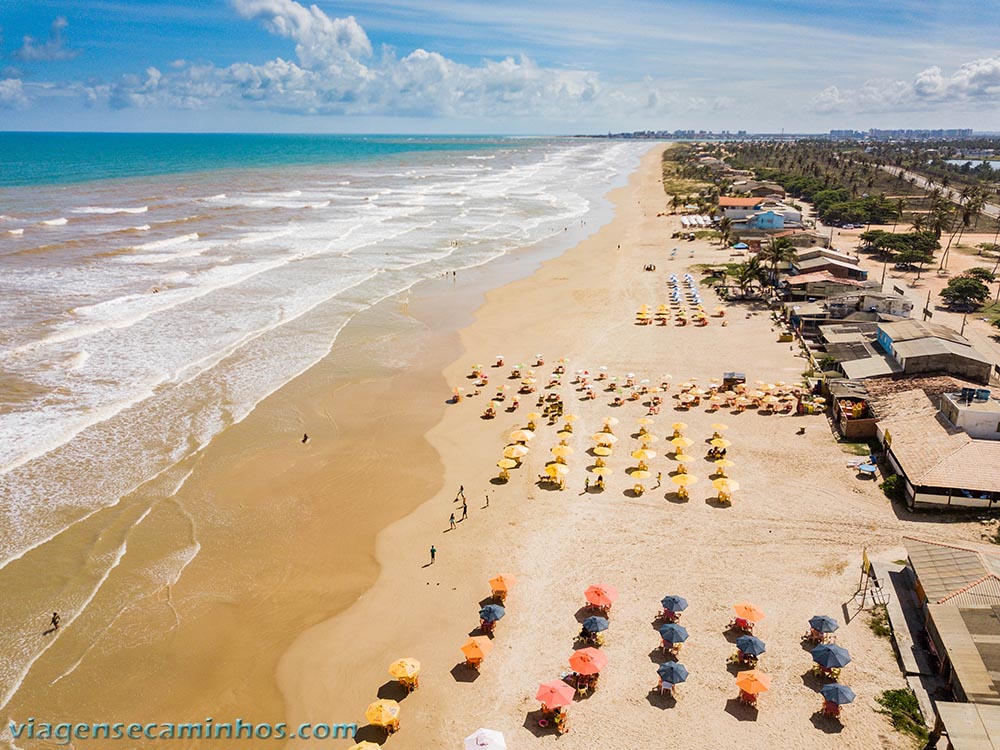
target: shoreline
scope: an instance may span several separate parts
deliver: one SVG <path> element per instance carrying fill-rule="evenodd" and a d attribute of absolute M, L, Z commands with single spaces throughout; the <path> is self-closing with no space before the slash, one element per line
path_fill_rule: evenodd
<path fill-rule="evenodd" d="M 603 196 L 579 225 L 495 259 L 459 270 L 457 277 L 426 279 L 356 315 L 345 327 L 327 356 L 259 403 L 245 419 L 221 432 L 207 448 L 110 506 L 81 521 L 44 550 L 27 552 L 13 583 L 74 576 L 68 560 L 65 575 L 51 563 L 66 556 L 76 565 L 75 549 L 90 549 L 97 558 L 109 552 L 152 565 L 153 551 L 189 555 L 173 582 L 149 587 L 135 599 L 135 587 L 114 567 L 96 590 L 96 604 L 120 613 L 107 624 L 87 610 L 66 630 L 22 682 L 7 709 L 13 716 L 57 712 L 129 719 L 139 690 L 166 715 L 242 715 L 275 722 L 285 711 L 272 674 L 280 656 L 302 631 L 348 607 L 377 580 L 376 534 L 414 509 L 414 498 L 434 495 L 444 473 L 436 453 L 421 436 L 443 416 L 443 398 L 412 399 L 412 393 L 446 393 L 440 369 L 459 353 L 457 330 L 470 322 L 488 290 L 532 273 L 539 263 L 570 248 L 611 210 Z M 120 651 L 108 636 L 119 628 L 135 637 L 135 645 Z M 29 605 L 44 611 L 48 594 L 35 592 Z M 394 459 L 403 447 L 416 470 Z M 351 498 L 379 498 L 374 509 Z M 164 681 L 147 684 L 149 669 Z M 161 634 L 159 641 L 142 635 L 141 630 Z M 311 436 L 308 445 L 299 443 L 303 431 Z"/>

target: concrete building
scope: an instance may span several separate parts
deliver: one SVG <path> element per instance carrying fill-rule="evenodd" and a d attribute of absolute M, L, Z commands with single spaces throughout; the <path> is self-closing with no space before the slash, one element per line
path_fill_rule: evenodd
<path fill-rule="evenodd" d="M 942 372 L 963 377 L 978 383 L 988 383 L 993 367 L 992 362 L 955 331 L 947 327 L 913 320 L 880 324 L 877 340 L 881 348 L 895 359 L 905 373 L 914 374 Z"/>
<path fill-rule="evenodd" d="M 990 390 L 969 388 L 957 393 L 946 393 L 941 395 L 941 413 L 951 424 L 961 429 L 972 438 L 987 440 L 1000 440 L 1000 401 L 990 399 Z"/>
<path fill-rule="evenodd" d="M 859 281 L 867 280 L 868 272 L 860 267 L 857 259 L 850 256 L 833 257 L 818 254 L 814 257 L 806 259 L 801 257 L 792 263 L 792 270 L 794 274 L 807 274 L 825 271 L 838 278 L 851 279 Z"/>
<path fill-rule="evenodd" d="M 790 300 L 824 299 L 854 292 L 859 292 L 867 288 L 865 283 L 857 280 L 837 277 L 825 270 L 817 272 L 795 275 L 782 280 L 786 295 Z"/>

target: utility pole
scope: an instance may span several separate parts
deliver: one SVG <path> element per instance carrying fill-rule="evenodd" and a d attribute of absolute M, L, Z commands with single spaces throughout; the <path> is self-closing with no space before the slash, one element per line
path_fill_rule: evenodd
<path fill-rule="evenodd" d="M 961 327 L 960 332 L 960 336 L 964 335 L 964 333 L 968 312 L 966 312 L 963 316 L 962 324 Z"/>

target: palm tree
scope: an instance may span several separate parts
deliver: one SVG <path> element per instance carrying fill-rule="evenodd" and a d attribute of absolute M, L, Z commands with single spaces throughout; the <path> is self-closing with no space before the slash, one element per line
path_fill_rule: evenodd
<path fill-rule="evenodd" d="M 777 268 L 780 263 L 787 262 L 793 262 L 797 260 L 797 252 L 790 240 L 786 237 L 777 238 L 773 236 L 758 254 L 759 261 L 769 264 L 770 270 L 768 276 L 773 286 L 777 286 Z"/>
<path fill-rule="evenodd" d="M 740 289 L 741 295 L 745 297 L 752 287 L 755 282 L 760 282 L 763 272 L 763 270 L 757 257 L 753 256 L 743 263 L 737 265 L 731 272 L 731 274 Z"/>
<path fill-rule="evenodd" d="M 730 218 L 724 216 L 719 222 L 719 230 L 721 243 L 723 248 L 728 247 L 732 239 L 732 222 Z"/>

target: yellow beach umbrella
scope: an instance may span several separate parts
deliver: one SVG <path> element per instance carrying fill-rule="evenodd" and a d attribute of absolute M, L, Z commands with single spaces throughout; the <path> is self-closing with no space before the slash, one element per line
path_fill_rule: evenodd
<path fill-rule="evenodd" d="M 635 458 L 641 461 L 647 461 L 651 460 L 657 456 L 656 452 L 644 448 L 631 452 L 631 457 Z"/>
<path fill-rule="evenodd" d="M 730 493 L 740 489 L 740 485 L 736 482 L 727 478 L 720 478 L 713 481 L 713 487 L 719 491 Z"/>
<path fill-rule="evenodd" d="M 689 474 L 679 474 L 671 477 L 671 482 L 678 486 L 685 487 L 693 485 L 699 481 L 699 477 Z"/>
<path fill-rule="evenodd" d="M 514 468 L 518 465 L 517 461 L 512 458 L 503 458 L 495 464 L 502 469 L 509 469 Z"/>
<path fill-rule="evenodd" d="M 617 418 L 609 416 L 610 417 L 605 417 L 602 421 L 602 423 L 608 426 L 614 426 L 620 423 L 620 422 Z"/>
<path fill-rule="evenodd" d="M 688 429 L 688 424 L 681 422 L 676 422 L 671 425 L 671 428 L 676 432 L 680 432 L 684 430 Z"/>
<path fill-rule="evenodd" d="M 576 421 L 579 417 L 574 414 L 565 414 L 562 418 L 564 421 L 570 423 Z"/>
<path fill-rule="evenodd" d="M 638 439 L 639 441 L 645 444 L 658 442 L 660 438 L 656 435 L 652 433 L 648 433 L 639 434 Z"/>
<path fill-rule="evenodd" d="M 721 423 L 714 423 L 710 425 L 711 429 L 716 432 L 723 432 L 729 429 L 728 425 Z"/>
<path fill-rule="evenodd" d="M 419 661 L 412 658 L 402 658 L 392 663 L 389 667 L 388 671 L 391 676 L 397 679 L 411 678 L 419 674 L 421 666 Z"/>
<path fill-rule="evenodd" d="M 367 741 L 363 741 L 356 744 L 346 750 L 381 750 L 381 746 L 373 742 Z"/>
<path fill-rule="evenodd" d="M 768 395 L 763 398 L 763 403 L 771 405 L 777 404 L 781 402 L 781 401 L 777 396 L 773 395 Z"/>
<path fill-rule="evenodd" d="M 710 441 L 710 445 L 714 447 L 722 449 L 730 447 L 732 445 L 731 441 L 724 438 L 715 438 Z"/>
<path fill-rule="evenodd" d="M 545 467 L 545 473 L 553 477 L 559 477 L 566 476 L 569 472 L 569 467 L 564 464 L 554 463 L 555 464 L 550 464 Z"/>
<path fill-rule="evenodd" d="M 635 479 L 644 479 L 650 477 L 651 473 L 647 470 L 643 469 L 635 469 L 628 471 L 629 476 Z"/>
<path fill-rule="evenodd" d="M 606 457 L 612 455 L 612 448 L 604 445 L 599 445 L 592 450 L 595 455 Z"/>
<path fill-rule="evenodd" d="M 637 421 L 638 424 L 643 425 L 652 425 L 656 421 L 648 417 L 640 417 Z"/>
<path fill-rule="evenodd" d="M 527 446 L 518 444 L 519 445 L 511 445 L 506 447 L 503 452 L 503 457 L 510 459 L 519 459 L 528 454 L 529 450 Z"/>
<path fill-rule="evenodd" d="M 605 466 L 594 466 L 589 469 L 590 473 L 597 475 L 607 475 L 613 473 L 613 469 Z"/>
<path fill-rule="evenodd" d="M 550 452 L 554 455 L 560 458 L 566 458 L 574 453 L 574 449 L 568 446 L 558 445 L 550 449 Z"/>
<path fill-rule="evenodd" d="M 683 436 L 678 437 L 673 438 L 669 441 L 675 448 L 679 448 L 681 449 L 689 447 L 695 442 L 691 439 Z"/>
<path fill-rule="evenodd" d="M 724 458 L 714 461 L 714 465 L 722 469 L 731 467 L 736 465 L 736 463 L 729 459 Z"/>
<path fill-rule="evenodd" d="M 687 390 L 693 387 L 693 383 L 689 382 L 690 381 L 686 381 L 681 383 L 678 387 L 682 390 Z"/>
<path fill-rule="evenodd" d="M 533 431 L 525 429 L 519 429 L 510 434 L 510 439 L 516 443 L 524 443 L 533 439 L 535 435 Z"/>
<path fill-rule="evenodd" d="M 391 724 L 398 720 L 400 709 L 399 703 L 395 701 L 382 699 L 370 704 L 366 710 L 365 715 L 366 720 L 371 724 L 377 726 L 386 726 Z"/>
<path fill-rule="evenodd" d="M 689 454 L 681 454 L 679 453 L 675 455 L 675 460 L 680 463 L 689 463 L 695 461 L 695 457 Z"/>
<path fill-rule="evenodd" d="M 531 412 L 526 415 L 526 418 L 529 420 L 534 421 L 542 418 L 543 415 L 537 412 Z"/>
<path fill-rule="evenodd" d="M 592 436 L 592 439 L 599 444 L 612 445 L 619 439 L 610 433 L 598 433 Z"/>
<path fill-rule="evenodd" d="M 573 433 L 570 431 L 562 430 L 557 433 L 557 437 L 564 440 L 572 437 Z"/>

